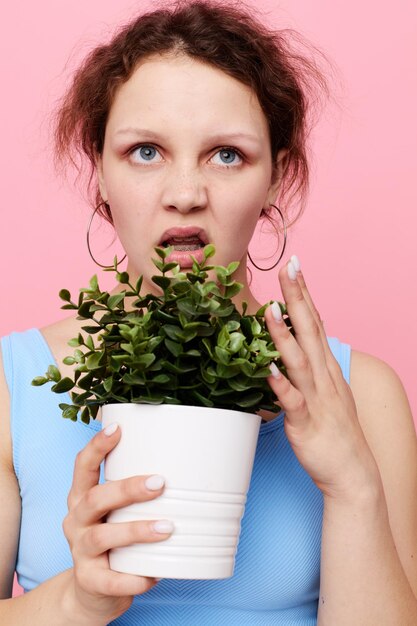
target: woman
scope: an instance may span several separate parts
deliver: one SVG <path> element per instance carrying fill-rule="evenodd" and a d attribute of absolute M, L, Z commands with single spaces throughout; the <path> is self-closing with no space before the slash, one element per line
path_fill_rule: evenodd
<path fill-rule="evenodd" d="M 159 477 L 139 476 L 104 485 L 100 463 L 121 438 L 118 430 L 101 431 L 100 423 L 71 425 L 59 418 L 58 402 L 48 390 L 30 389 L 30 382 L 54 357 L 59 365 L 68 353 L 67 339 L 75 335 L 82 323 L 71 317 L 35 332 L 14 333 L 2 339 L 3 372 L 0 378 L 0 490 L 7 503 L 0 515 L 0 527 L 3 531 L 3 556 L 0 577 L 1 598 L 9 598 L 15 565 L 26 595 L 0 601 L 0 623 L 22 624 L 109 624 L 257 624 L 326 625 L 363 624 L 412 625 L 417 621 L 417 568 L 413 552 L 417 533 L 417 509 L 413 497 L 417 483 L 417 450 L 413 424 L 405 392 L 395 372 L 385 363 L 326 336 L 321 320 L 305 282 L 296 255 L 279 270 L 280 285 L 297 336 L 290 335 L 273 305 L 265 312 L 268 328 L 290 376 L 277 378 L 274 370 L 268 380 L 285 412 L 278 416 L 265 414 L 242 529 L 234 577 L 222 581 L 162 581 L 110 571 L 106 554 L 110 548 L 135 542 L 163 541 L 176 531 L 163 519 L 158 531 L 151 522 L 110 526 L 103 517 L 114 508 L 159 497 L 165 488 Z M 306 59 L 294 63 L 283 36 L 269 32 L 243 11 L 206 2 L 186 4 L 137 18 L 107 45 L 97 48 L 81 67 L 58 112 L 56 137 L 58 160 L 72 154 L 71 147 L 84 150 L 97 176 L 96 211 L 115 226 L 127 256 L 127 270 L 132 277 L 144 274 L 144 289 L 152 290 L 153 248 L 165 240 L 169 229 L 176 228 L 178 258 L 185 268 L 189 254 L 179 249 L 198 246 L 187 237 L 199 235 L 216 244 L 216 264 L 242 260 L 236 278 L 246 286 L 235 299 L 238 308 L 245 299 L 252 314 L 262 305 L 254 298 L 246 278 L 247 248 L 258 219 L 281 216 L 286 226 L 291 197 L 307 189 L 307 90 L 314 84 L 324 86 L 323 79 Z M 396 415 L 396 436 L 386 442 L 384 425 Z"/>

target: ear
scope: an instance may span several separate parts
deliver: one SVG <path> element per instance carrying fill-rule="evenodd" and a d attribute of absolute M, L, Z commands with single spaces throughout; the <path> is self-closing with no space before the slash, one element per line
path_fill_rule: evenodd
<path fill-rule="evenodd" d="M 267 199 L 269 205 L 275 202 L 277 197 L 279 188 L 281 184 L 283 176 L 285 172 L 287 165 L 287 158 L 289 150 L 286 148 L 282 148 L 278 153 L 273 172 L 271 180 L 271 184 L 269 189 Z"/>
<path fill-rule="evenodd" d="M 108 200 L 106 187 L 104 179 L 102 155 L 95 151 L 95 164 L 97 173 L 97 177 L 100 194 L 104 202 L 107 202 Z"/>

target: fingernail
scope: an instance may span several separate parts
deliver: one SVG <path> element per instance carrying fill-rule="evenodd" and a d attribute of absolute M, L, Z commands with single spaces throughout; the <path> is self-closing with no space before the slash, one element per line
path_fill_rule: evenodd
<path fill-rule="evenodd" d="M 107 436 L 110 436 L 115 433 L 118 428 L 119 425 L 117 423 L 113 423 L 103 429 L 103 433 Z"/>
<path fill-rule="evenodd" d="M 275 301 L 274 301 L 271 306 L 271 310 L 272 314 L 273 317 L 276 322 L 281 322 L 282 320 L 282 315 L 281 310 L 278 303 Z"/>
<path fill-rule="evenodd" d="M 291 257 L 291 261 L 293 266 L 297 273 L 298 272 L 300 271 L 300 262 L 297 256 L 296 255 L 292 255 Z"/>
<path fill-rule="evenodd" d="M 282 375 L 281 373 L 275 364 L 276 363 L 271 362 L 269 366 L 269 368 L 273 377 L 277 379 L 279 379 Z"/>
<path fill-rule="evenodd" d="M 293 264 L 292 265 L 292 261 L 289 261 L 287 268 L 288 275 L 291 280 L 294 281 L 296 280 L 296 270 Z"/>
<path fill-rule="evenodd" d="M 158 533 L 172 533 L 173 529 L 174 529 L 174 525 L 171 521 L 167 520 L 159 520 L 154 523 L 153 526 L 154 531 Z"/>
<path fill-rule="evenodd" d="M 145 485 L 147 489 L 153 491 L 161 489 L 165 483 L 165 478 L 159 475 L 152 475 L 145 480 Z"/>

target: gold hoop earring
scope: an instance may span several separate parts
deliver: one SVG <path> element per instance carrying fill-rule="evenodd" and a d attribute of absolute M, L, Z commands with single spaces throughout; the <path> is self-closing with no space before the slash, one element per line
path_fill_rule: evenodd
<path fill-rule="evenodd" d="M 90 219 L 86 235 L 88 252 L 89 252 L 90 256 L 96 265 L 106 269 L 110 269 L 114 267 L 114 265 L 108 266 L 102 264 L 96 261 L 91 251 L 90 242 L 90 230 L 93 219 L 97 211 L 100 207 L 104 205 L 108 206 L 106 202 L 103 201 L 96 207 Z M 119 261 L 117 261 L 116 266 L 118 265 L 126 258 L 127 254 L 125 254 L 123 258 Z"/>
<path fill-rule="evenodd" d="M 249 259 L 254 266 L 258 269 L 262 271 L 269 271 L 277 266 L 283 255 L 286 247 L 287 239 L 287 228 L 286 224 L 285 219 L 280 209 L 275 205 L 272 204 L 269 206 L 273 206 L 279 213 L 281 217 L 283 224 L 284 238 L 284 242 L 282 251 L 278 259 L 275 264 L 268 268 L 262 268 L 255 264 L 250 255 L 249 250 L 247 252 Z"/>

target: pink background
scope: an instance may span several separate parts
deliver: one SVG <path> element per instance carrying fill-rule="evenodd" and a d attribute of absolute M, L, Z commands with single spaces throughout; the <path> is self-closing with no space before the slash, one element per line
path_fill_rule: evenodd
<path fill-rule="evenodd" d="M 338 68 L 332 83 L 338 106 L 329 103 L 315 131 L 312 187 L 305 215 L 290 233 L 284 261 L 295 252 L 299 257 L 312 295 L 325 322 L 327 335 L 338 337 L 356 349 L 376 355 L 391 364 L 402 379 L 413 409 L 417 407 L 417 389 L 415 384 L 416 330 L 416 232 L 417 228 L 416 155 L 417 142 L 416 5 L 412 0 L 401 0 L 395 4 L 358 0 L 340 4 L 333 1 L 283 0 L 279 3 L 264 0 L 255 4 L 273 27 L 295 27 L 323 50 Z M 2 219 L 0 239 L 2 312 L 0 318 L 0 335 L 36 326 L 43 326 L 65 316 L 57 292 L 65 286 L 75 295 L 98 270 L 89 257 L 84 238 L 90 212 L 79 191 L 54 177 L 48 140 L 48 116 L 77 60 L 109 33 L 114 25 L 126 20 L 137 10 L 156 8 L 156 4 L 121 0 L 39 0 L 35 3 L 9 2 L 0 22 L 0 57 L 3 94 L 0 117 L 2 192 Z M 261 301 L 281 296 L 276 270 L 266 274 L 254 270 L 255 293 Z M 117 248 L 105 249 L 96 233 L 94 252 L 104 262 L 110 262 Z M 254 258 L 262 267 L 272 264 L 255 253 L 258 244 L 265 248 L 265 234 L 260 245 L 256 235 L 251 250 Z M 110 276 L 104 272 L 101 284 L 108 287 Z"/>

